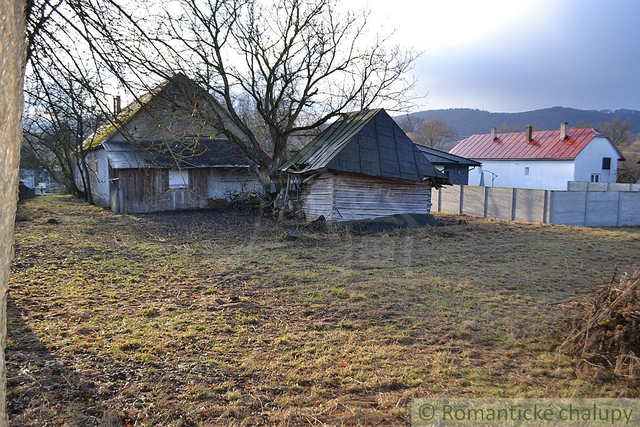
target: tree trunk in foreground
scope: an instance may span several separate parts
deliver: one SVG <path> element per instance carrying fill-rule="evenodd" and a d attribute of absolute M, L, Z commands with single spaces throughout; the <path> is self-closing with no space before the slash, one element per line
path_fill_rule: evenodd
<path fill-rule="evenodd" d="M 22 136 L 23 84 L 23 69 L 25 54 L 25 17 L 26 3 L 21 0 L 2 0 L 0 4 L 0 33 L 2 38 L 0 42 L 0 71 L 2 75 L 0 79 L 0 204 L 1 208 L 0 229 L 0 426 L 5 426 L 9 423 L 6 408 L 6 379 L 5 352 L 7 329 L 7 300 L 8 282 L 13 249 L 15 214 L 18 196 L 18 180 L 20 149 Z"/>

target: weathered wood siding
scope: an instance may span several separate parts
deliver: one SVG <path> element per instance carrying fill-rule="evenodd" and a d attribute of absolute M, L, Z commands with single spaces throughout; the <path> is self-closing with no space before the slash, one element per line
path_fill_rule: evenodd
<path fill-rule="evenodd" d="M 262 192 L 262 188 L 257 178 L 246 170 L 230 170 L 218 168 L 188 169 L 189 188 L 169 188 L 169 169 L 112 169 L 115 180 L 111 186 L 110 204 L 113 211 L 119 213 L 141 213 L 185 209 L 203 208 L 209 206 L 209 201 L 219 199 L 229 199 L 235 194 L 250 191 Z"/>
<path fill-rule="evenodd" d="M 334 205 L 333 190 L 334 176 L 329 173 L 325 173 L 311 180 L 304 184 L 304 189 L 301 195 L 302 208 L 308 221 L 312 221 L 323 215 L 328 220 L 333 212 Z"/>
<path fill-rule="evenodd" d="M 306 185 L 301 199 L 307 220 L 311 221 L 323 214 L 328 220 L 339 221 L 367 219 L 397 214 L 410 213 L 416 213 L 425 214 L 430 212 L 431 204 L 431 186 L 428 182 L 418 183 L 409 181 L 388 179 L 357 174 L 335 173 L 326 172 Z"/>

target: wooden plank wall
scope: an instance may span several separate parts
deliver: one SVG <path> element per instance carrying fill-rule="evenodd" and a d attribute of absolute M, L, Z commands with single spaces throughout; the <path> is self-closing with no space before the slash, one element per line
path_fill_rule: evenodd
<path fill-rule="evenodd" d="M 431 204 L 431 185 L 426 182 L 419 183 L 409 181 L 388 179 L 357 174 L 335 173 L 326 172 L 309 184 L 305 185 L 302 200 L 306 218 L 310 221 L 316 219 L 319 215 L 323 215 L 329 220 L 337 221 L 366 219 L 405 213 L 416 213 L 425 214 L 430 212 Z"/>
<path fill-rule="evenodd" d="M 124 169 L 114 170 L 113 178 L 118 178 L 111 187 L 111 207 L 114 212 L 121 213 L 141 213 L 183 209 L 205 208 L 209 206 L 208 199 L 228 198 L 230 195 L 244 191 L 261 191 L 262 189 L 255 175 L 248 175 L 248 170 L 228 170 L 215 168 L 188 169 L 189 189 L 170 189 L 168 185 L 168 169 Z"/>
<path fill-rule="evenodd" d="M 324 173 L 304 184 L 304 189 L 302 192 L 300 199 L 302 203 L 302 207 L 307 221 L 312 221 L 316 219 L 320 216 L 324 216 L 328 220 L 333 212 L 333 186 L 334 178 L 332 174 L 328 173 Z"/>

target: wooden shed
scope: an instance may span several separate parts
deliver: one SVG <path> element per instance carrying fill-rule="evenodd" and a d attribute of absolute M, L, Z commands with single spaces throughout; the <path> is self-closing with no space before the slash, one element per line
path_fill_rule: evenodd
<path fill-rule="evenodd" d="M 94 132 L 85 142 L 86 158 L 93 197 L 97 203 L 109 206 L 115 213 L 137 213 L 206 207 L 242 193 L 263 191 L 255 169 L 239 149 L 210 123 L 210 119 L 214 114 L 206 109 L 215 109 L 218 115 L 226 114 L 210 94 L 184 75 L 178 74 L 144 94 L 121 111 L 116 111 L 113 119 Z M 79 187 L 83 188 L 83 182 L 77 179 Z"/>
<path fill-rule="evenodd" d="M 416 146 L 431 163 L 446 176 L 450 183 L 456 185 L 468 185 L 469 175 L 469 171 L 482 166 L 482 163 L 446 152 L 429 147 L 418 145 Z"/>
<path fill-rule="evenodd" d="M 430 212 L 431 202 L 431 188 L 447 183 L 446 177 L 432 165 L 389 115 L 382 108 L 344 114 L 311 142 L 280 169 L 289 174 L 289 181 L 298 182 L 298 200 L 307 220 L 312 221 L 323 215 L 329 221 L 344 221 L 369 219 L 399 214 L 426 214 Z"/>

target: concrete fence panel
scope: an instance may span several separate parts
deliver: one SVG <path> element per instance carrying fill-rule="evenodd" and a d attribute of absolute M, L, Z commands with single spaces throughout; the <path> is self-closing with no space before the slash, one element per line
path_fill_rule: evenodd
<path fill-rule="evenodd" d="M 618 226 L 636 226 L 640 225 L 640 192 L 622 192 L 620 195 L 618 213 Z"/>
<path fill-rule="evenodd" d="M 547 222 L 547 205 L 549 204 L 548 197 L 545 190 L 516 189 L 515 212 L 514 218 L 516 221 L 529 222 Z"/>
<path fill-rule="evenodd" d="M 620 192 L 587 192 L 586 197 L 585 226 L 617 226 L 618 222 L 618 212 L 619 198 L 622 193 Z"/>
<path fill-rule="evenodd" d="M 513 220 L 513 197 L 514 189 L 510 188 L 486 187 L 486 217 L 503 219 L 508 220 Z"/>
<path fill-rule="evenodd" d="M 551 201 L 550 222 L 555 224 L 574 225 L 581 226 L 585 224 L 585 215 L 586 197 L 588 192 L 559 192 L 553 191 L 551 197 Z"/>
<path fill-rule="evenodd" d="M 485 192 L 487 187 L 468 186 L 464 186 L 463 192 L 462 211 L 461 213 L 474 216 L 485 217 Z"/>
<path fill-rule="evenodd" d="M 461 201 L 461 191 L 463 191 L 463 186 L 448 186 L 440 188 L 440 197 L 438 200 L 439 211 L 442 212 L 453 213 L 457 214 L 460 213 Z"/>

